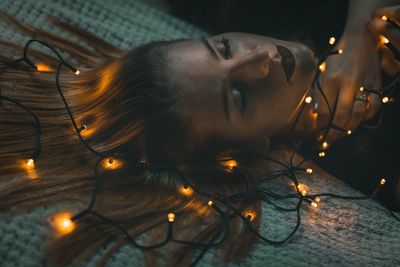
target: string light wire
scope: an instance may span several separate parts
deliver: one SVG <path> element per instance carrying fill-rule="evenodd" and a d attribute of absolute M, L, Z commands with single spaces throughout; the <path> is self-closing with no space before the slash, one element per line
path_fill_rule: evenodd
<path fill-rule="evenodd" d="M 189 266 L 195 266 L 210 248 L 220 245 L 226 240 L 229 230 L 230 221 L 235 218 L 240 218 L 249 231 L 261 240 L 274 245 L 286 243 L 296 233 L 301 223 L 300 211 L 303 203 L 307 203 L 316 208 L 322 198 L 334 198 L 350 200 L 359 200 L 376 199 L 377 194 L 384 183 L 381 182 L 371 196 L 346 196 L 329 193 L 309 194 L 305 189 L 301 190 L 297 177 L 297 173 L 303 173 L 308 174 L 312 173 L 312 169 L 301 166 L 315 157 L 306 157 L 294 167 L 293 163 L 294 157 L 300 150 L 300 145 L 319 132 L 324 131 L 324 141 L 328 131 L 332 129 L 347 133 L 352 131 L 332 124 L 335 110 L 330 107 L 328 100 L 320 84 L 320 77 L 321 71 L 317 71 L 316 75 L 313 81 L 313 85 L 318 91 L 327 105 L 330 117 L 328 125 L 314 131 L 303 140 L 296 140 L 294 133 L 300 117 L 304 110 L 305 105 L 311 102 L 313 98 L 308 98 L 300 107 L 291 129 L 291 139 L 294 148 L 290 155 L 289 166 L 266 155 L 252 154 L 248 156 L 266 160 L 275 163 L 283 169 L 268 172 L 246 191 L 228 196 L 217 195 L 202 191 L 194 185 L 189 177 L 181 175 L 182 183 L 186 188 L 190 187 L 193 192 L 209 200 L 203 204 L 211 208 L 216 216 L 221 220 L 217 227 L 218 231 L 210 238 L 209 242 L 199 243 L 178 239 L 173 236 L 173 228 L 179 218 L 179 213 L 172 212 L 170 217 L 146 228 L 142 234 L 164 223 L 169 224 L 165 239 L 155 244 L 146 246 L 138 243 L 129 233 L 126 229 L 116 222 L 94 210 L 96 199 L 101 187 L 101 179 L 99 169 L 100 163 L 107 158 L 119 158 L 128 160 L 127 154 L 112 151 L 100 152 L 91 147 L 82 137 L 80 133 L 84 128 L 77 125 L 60 86 L 60 72 L 64 65 L 77 75 L 81 72 L 65 61 L 61 55 L 54 47 L 40 40 L 32 39 L 26 43 L 23 53 L 23 57 L 1 64 L 0 69 L 8 68 L 22 62 L 37 70 L 37 66 L 28 58 L 28 50 L 31 44 L 35 42 L 40 43 L 55 53 L 60 61 L 57 68 L 55 80 L 56 88 L 64 104 L 77 135 L 84 146 L 99 158 L 94 167 L 94 185 L 88 207 L 74 215 L 71 220 L 76 221 L 90 214 L 105 222 L 118 228 L 125 237 L 129 241 L 137 248 L 145 250 L 159 248 L 170 242 L 174 242 L 202 249 Z M 288 235 L 278 240 L 271 239 L 261 234 L 253 227 L 252 218 L 244 215 L 246 207 L 245 203 L 252 199 L 257 199 L 272 205 L 276 209 L 283 212 L 293 212 L 297 215 L 295 225 Z M 296 189 L 295 193 L 280 195 L 265 187 L 265 183 L 280 177 L 288 177 L 294 184 Z M 15 100 L 5 96 L 0 96 L 0 98 L 13 103 L 26 111 L 34 118 L 36 125 L 35 139 L 36 147 L 31 159 L 36 159 L 41 151 L 40 137 L 41 127 L 39 119 L 29 108 Z M 396 75 L 395 79 L 388 85 L 381 89 L 364 88 L 363 91 L 378 94 L 381 98 L 386 97 L 392 98 L 395 88 L 400 84 L 400 75 Z M 177 171 L 177 166 L 162 165 L 141 161 L 135 163 L 141 171 L 147 170 L 151 171 L 168 170 Z M 325 61 L 328 56 L 343 54 L 343 50 L 331 50 L 322 54 L 319 60 L 319 64 Z M 235 158 L 219 160 L 223 164 L 230 160 L 236 163 L 231 163 L 230 172 L 240 172 L 240 160 L 238 165 Z M 283 200 L 292 200 L 296 200 L 294 207 L 285 207 L 277 203 Z M 394 218 L 400 221 L 400 217 L 388 208 L 384 206 Z M 241 203 L 240 207 L 235 207 L 235 203 Z M 329 43 L 334 44 L 332 37 Z"/>

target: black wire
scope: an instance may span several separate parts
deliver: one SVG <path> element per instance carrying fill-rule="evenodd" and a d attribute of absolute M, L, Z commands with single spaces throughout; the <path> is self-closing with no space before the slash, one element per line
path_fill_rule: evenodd
<path fill-rule="evenodd" d="M 22 108 L 26 111 L 34 118 L 36 126 L 35 129 L 35 149 L 31 157 L 33 160 L 37 159 L 41 152 L 41 139 L 40 141 L 41 135 L 41 124 L 37 116 L 26 106 L 11 98 L 5 96 L 1 96 L 0 94 L 0 99 L 3 99 L 13 103 L 18 106 Z"/>
<path fill-rule="evenodd" d="M 344 131 L 348 130 L 332 124 L 334 113 L 320 84 L 320 71 L 316 73 L 313 84 L 321 94 L 328 107 L 329 113 L 329 121 L 328 125 L 314 131 L 302 141 L 296 141 L 294 137 L 296 126 L 304 109 L 303 102 L 291 129 L 291 138 L 294 148 L 290 156 L 289 165 L 283 163 L 266 155 L 256 154 L 250 154 L 250 156 L 270 161 L 282 167 L 282 169 L 264 173 L 256 183 L 246 191 L 227 196 L 205 192 L 196 187 L 187 176 L 180 174 L 183 184 L 192 188 L 194 192 L 200 196 L 209 198 L 213 202 L 211 206 L 216 213 L 222 218 L 222 223 L 216 228 L 220 229 L 212 237 L 208 243 L 199 243 L 173 238 L 173 222 L 168 222 L 168 231 L 165 239 L 157 244 L 146 246 L 138 244 L 127 230 L 118 223 L 93 210 L 101 185 L 99 170 L 99 164 L 107 157 L 119 157 L 127 159 L 126 154 L 109 151 L 105 152 L 98 152 L 85 141 L 80 134 L 81 130 L 77 125 L 60 86 L 60 74 L 62 66 L 65 65 L 74 72 L 78 70 L 65 61 L 55 48 L 39 40 L 31 39 L 25 45 L 23 58 L 10 61 L 0 65 L 1 69 L 12 66 L 23 61 L 33 68 L 37 69 L 27 55 L 30 44 L 37 42 L 47 47 L 55 53 L 60 60 L 56 74 L 56 87 L 62 99 L 77 136 L 85 147 L 94 154 L 100 157 L 94 167 L 94 185 L 90 201 L 87 208 L 73 216 L 71 220 L 77 220 L 87 215 L 92 214 L 103 221 L 114 226 L 136 247 L 143 250 L 159 248 L 170 242 L 174 242 L 191 246 L 195 248 L 202 246 L 202 250 L 190 266 L 195 266 L 210 248 L 220 245 L 226 240 L 229 230 L 230 220 L 239 217 L 248 228 L 250 232 L 265 242 L 276 245 L 285 243 L 296 233 L 301 223 L 300 210 L 304 202 L 312 203 L 314 197 L 328 197 L 351 200 L 361 200 L 374 199 L 381 187 L 380 185 L 370 196 L 347 196 L 328 193 L 322 193 L 303 196 L 300 191 L 296 172 L 303 172 L 307 170 L 300 167 L 306 162 L 313 159 L 313 157 L 307 157 L 294 167 L 293 162 L 295 154 L 299 152 L 301 144 L 310 138 L 316 133 L 325 130 L 325 136 L 329 129 Z M 274 240 L 262 235 L 254 229 L 249 218 L 242 215 L 248 201 L 255 199 L 268 203 L 278 210 L 284 212 L 296 212 L 296 225 L 287 236 L 279 240 Z M 262 185 L 267 181 L 285 176 L 292 180 L 296 187 L 296 193 L 280 195 Z M 36 120 L 36 148 L 33 158 L 38 157 L 41 151 L 40 140 L 41 128 L 39 119 L 30 109 L 15 100 L 1 95 L 1 98 L 9 101 L 23 108 Z M 366 89 L 366 91 L 378 94 L 382 97 L 387 93 L 392 94 L 400 82 L 400 75 L 396 75 L 395 79 L 383 89 Z M 177 171 L 177 165 L 172 166 L 168 165 L 139 162 L 141 168 L 153 171 L 166 170 Z M 275 201 L 298 199 L 297 203 L 294 208 L 283 207 Z M 320 58 L 320 62 L 324 62 L 327 56 L 338 55 L 338 51 L 328 51 Z M 141 232 L 144 233 L 165 222 L 164 220 L 147 228 Z M 394 218 L 400 221 L 399 217 L 389 208 L 385 207 Z M 221 233 L 221 229 L 224 229 L 221 240 L 217 240 Z M 234 203 L 241 203 L 239 208 L 234 207 Z M 237 166 L 230 171 L 240 171 Z M 230 159 L 223 159 L 218 162 L 223 162 Z M 225 206 L 225 210 L 218 206 Z"/>

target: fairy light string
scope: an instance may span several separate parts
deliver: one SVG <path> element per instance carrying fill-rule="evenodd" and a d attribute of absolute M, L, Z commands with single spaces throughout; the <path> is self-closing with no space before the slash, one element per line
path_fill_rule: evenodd
<path fill-rule="evenodd" d="M 86 129 L 87 125 L 78 126 L 61 89 L 60 82 L 60 72 L 64 65 L 76 75 L 80 75 L 80 71 L 64 60 L 60 53 L 53 47 L 40 40 L 32 39 L 27 42 L 24 49 L 23 57 L 1 64 L 0 69 L 4 69 L 15 65 L 24 62 L 34 69 L 38 70 L 35 64 L 29 59 L 28 50 L 31 44 L 36 42 L 48 48 L 55 53 L 60 61 L 57 68 L 55 78 L 56 88 L 63 102 L 76 134 L 84 146 L 91 152 L 99 158 L 94 167 L 94 184 L 88 207 L 71 217 L 72 222 L 77 221 L 90 214 L 105 222 L 119 229 L 126 239 L 136 247 L 143 250 L 159 248 L 171 242 L 192 246 L 196 248 L 202 248 L 200 252 L 192 261 L 191 266 L 195 266 L 210 248 L 220 245 L 226 240 L 229 230 L 230 221 L 236 218 L 240 219 L 249 230 L 253 234 L 263 241 L 270 244 L 281 244 L 287 242 L 297 231 L 301 223 L 300 211 L 304 203 L 308 203 L 312 208 L 317 208 L 323 198 L 336 198 L 350 200 L 361 200 L 374 199 L 379 202 L 376 198 L 377 194 L 385 184 L 386 180 L 382 178 L 375 191 L 369 196 L 346 196 L 329 193 L 310 194 L 306 189 L 302 189 L 297 177 L 298 173 L 309 175 L 314 171 L 310 168 L 302 167 L 307 161 L 312 160 L 322 155 L 329 146 L 326 140 L 328 131 L 333 129 L 344 132 L 348 135 L 352 134 L 352 129 L 344 129 L 332 123 L 335 110 L 331 108 L 320 83 L 320 74 L 326 70 L 326 57 L 341 55 L 344 51 L 330 49 L 322 54 L 318 61 L 320 67 L 313 81 L 313 87 L 317 89 L 327 105 L 329 113 L 329 123 L 325 126 L 312 132 L 302 140 L 296 140 L 294 132 L 306 105 L 312 104 L 313 100 L 310 95 L 305 98 L 291 128 L 291 138 L 294 149 L 291 153 L 288 165 L 268 156 L 259 154 L 250 154 L 249 156 L 272 162 L 278 165 L 281 169 L 264 173 L 258 181 L 245 192 L 227 196 L 205 192 L 196 186 L 189 177 L 180 174 L 182 186 L 186 189 L 191 189 L 191 198 L 193 194 L 208 199 L 203 204 L 213 210 L 215 215 L 219 217 L 220 222 L 217 226 L 218 231 L 210 238 L 209 242 L 199 243 L 179 239 L 174 237 L 174 224 L 179 218 L 180 213 L 171 211 L 157 223 L 146 228 L 142 233 L 143 234 L 162 224 L 168 224 L 165 239 L 156 244 L 146 246 L 138 243 L 125 228 L 115 221 L 94 210 L 96 199 L 101 187 L 100 164 L 106 159 L 111 166 L 116 159 L 129 160 L 128 155 L 114 151 L 99 152 L 89 145 L 81 135 L 82 131 Z M 252 225 L 253 215 L 245 212 L 247 208 L 246 202 L 252 199 L 257 199 L 273 206 L 276 210 L 295 214 L 296 221 L 295 225 L 288 235 L 278 240 L 271 239 L 258 232 Z M 315 138 L 315 134 L 323 131 L 323 150 L 313 156 L 305 158 L 294 167 L 294 157 L 300 150 L 300 146 L 305 142 Z M 31 165 L 38 158 L 41 152 L 41 143 L 40 139 L 41 127 L 39 119 L 29 108 L 15 100 L 5 96 L 0 96 L 1 99 L 11 102 L 28 112 L 34 119 L 36 124 L 35 139 L 36 146 L 31 158 Z M 392 101 L 394 92 L 400 83 L 400 75 L 396 75 L 393 81 L 382 89 L 362 87 L 362 91 L 373 93 L 379 95 L 383 103 Z M 290 194 L 279 194 L 267 188 L 265 183 L 279 177 L 288 177 L 295 186 L 295 192 Z M 131 163 L 140 171 L 158 171 L 162 170 L 177 171 L 176 166 L 149 163 L 144 160 Z M 222 165 L 229 168 L 229 172 L 240 172 L 240 164 L 233 158 L 225 159 L 217 161 Z M 286 207 L 276 203 L 291 199 L 296 200 L 295 204 L 291 207 Z M 400 217 L 387 207 L 383 205 L 395 219 L 400 221 Z M 332 47 L 336 41 L 333 37 L 328 41 Z M 242 205 L 236 207 L 238 203 Z"/>

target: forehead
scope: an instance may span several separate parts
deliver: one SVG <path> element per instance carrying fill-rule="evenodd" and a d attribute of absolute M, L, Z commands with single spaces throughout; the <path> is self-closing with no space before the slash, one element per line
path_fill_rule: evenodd
<path fill-rule="evenodd" d="M 169 67 L 170 75 L 177 85 L 177 86 L 185 114 L 191 119 L 194 130 L 200 134 L 205 134 L 215 129 L 218 125 L 223 126 L 227 121 L 223 112 L 222 105 L 222 84 L 224 73 L 217 59 L 214 58 L 200 40 L 189 40 L 177 43 L 170 47 L 167 56 Z"/>

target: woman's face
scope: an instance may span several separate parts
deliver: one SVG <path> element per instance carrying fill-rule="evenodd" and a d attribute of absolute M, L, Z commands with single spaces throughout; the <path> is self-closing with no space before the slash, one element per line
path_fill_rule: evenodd
<path fill-rule="evenodd" d="M 315 76 L 317 65 L 313 52 L 306 46 L 298 43 L 288 42 L 262 36 L 240 33 L 227 33 L 203 39 L 185 41 L 174 44 L 168 53 L 169 74 L 173 81 L 177 81 L 185 112 L 192 121 L 194 131 L 202 137 L 217 136 L 231 140 L 252 140 L 264 137 L 271 137 L 291 122 Z"/>

